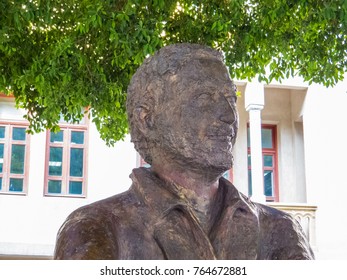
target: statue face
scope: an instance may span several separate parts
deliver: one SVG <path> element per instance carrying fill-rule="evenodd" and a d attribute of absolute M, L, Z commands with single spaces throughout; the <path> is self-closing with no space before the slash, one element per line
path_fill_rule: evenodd
<path fill-rule="evenodd" d="M 236 109 L 236 97 L 234 92 L 233 85 L 226 68 L 222 62 L 213 58 L 207 59 L 197 59 L 183 67 L 177 74 L 171 77 L 171 86 L 169 86 L 169 100 L 162 105 L 156 117 L 157 127 L 159 128 L 156 132 L 158 137 L 157 140 L 160 144 L 160 148 L 173 160 L 177 160 L 182 165 L 186 165 L 190 168 L 205 169 L 213 169 L 223 172 L 231 168 L 232 164 L 232 148 L 236 137 L 238 126 L 238 115 Z"/>

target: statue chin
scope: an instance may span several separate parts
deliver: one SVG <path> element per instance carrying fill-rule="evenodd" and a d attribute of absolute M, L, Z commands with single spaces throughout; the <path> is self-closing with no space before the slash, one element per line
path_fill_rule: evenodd
<path fill-rule="evenodd" d="M 190 162 L 189 166 L 195 166 L 196 169 L 200 171 L 200 173 L 213 173 L 217 176 L 221 175 L 225 172 L 232 168 L 233 164 L 233 156 L 230 154 L 224 154 L 203 159 L 199 159 L 199 160 L 195 159 Z"/>
<path fill-rule="evenodd" d="M 224 162 L 217 164 L 212 165 L 208 168 L 211 169 L 217 170 L 215 171 L 219 173 L 221 174 L 219 175 L 223 175 L 224 173 L 225 172 L 232 168 L 233 164 L 232 160 L 230 163 L 230 161 L 228 162 Z"/>

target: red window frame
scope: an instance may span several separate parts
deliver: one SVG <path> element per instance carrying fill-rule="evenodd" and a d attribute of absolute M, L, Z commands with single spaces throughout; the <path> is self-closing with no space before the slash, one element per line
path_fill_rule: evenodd
<path fill-rule="evenodd" d="M 46 149 L 45 168 L 44 191 L 44 196 L 75 197 L 80 197 L 84 198 L 87 196 L 88 168 L 88 141 L 89 139 L 88 134 L 89 128 L 88 123 L 85 125 L 71 125 L 67 124 L 63 125 L 60 125 L 60 129 L 63 133 L 63 141 L 51 143 L 50 140 L 51 131 L 47 129 L 46 140 Z M 63 148 L 62 157 L 62 176 L 51 175 L 49 174 L 50 154 L 50 148 L 52 147 Z M 83 168 L 81 177 L 72 176 L 69 174 L 70 168 L 70 157 L 72 148 L 83 149 Z M 81 194 L 70 193 L 69 188 L 69 182 L 82 182 L 82 190 Z M 84 143 L 80 144 L 72 143 L 71 138 L 72 132 L 84 132 Z M 49 192 L 49 187 L 48 185 L 50 180 L 57 181 L 61 181 L 61 192 Z M 87 117 L 85 117 L 83 121 L 87 122 Z"/>
<path fill-rule="evenodd" d="M 1 171 L 0 176 L 2 179 L 2 185 L 0 189 L 0 194 L 22 195 L 26 195 L 28 191 L 29 169 L 30 145 L 30 136 L 27 132 L 24 140 L 13 140 L 12 138 L 13 128 L 18 128 L 27 129 L 28 125 L 27 123 L 12 121 L 0 121 L 0 126 L 5 128 L 5 138 L 0 139 L 0 144 L 4 144 L 3 164 L 2 173 Z M 14 145 L 18 145 L 25 146 L 24 159 L 24 163 L 23 174 L 19 174 L 11 173 L 12 149 Z M 22 191 L 12 191 L 10 188 L 10 179 L 22 179 L 23 181 Z"/>
<path fill-rule="evenodd" d="M 278 170 L 278 162 L 277 141 L 277 127 L 276 125 L 268 124 L 262 124 L 261 127 L 263 129 L 271 129 L 272 133 L 272 148 L 262 148 L 263 169 L 263 173 L 268 170 L 273 172 L 273 179 L 272 181 L 274 185 L 273 188 L 273 195 L 271 196 L 266 196 L 266 201 L 269 202 L 279 202 L 279 191 Z M 269 155 L 273 157 L 273 162 L 272 160 L 273 165 L 272 167 L 266 166 L 264 166 L 264 156 L 267 156 L 265 155 Z M 247 152 L 247 156 L 249 157 L 251 152 L 251 149 L 248 144 Z M 250 172 L 251 168 L 250 162 L 248 165 L 248 169 Z M 248 123 L 247 128 L 249 128 L 249 124 Z"/>

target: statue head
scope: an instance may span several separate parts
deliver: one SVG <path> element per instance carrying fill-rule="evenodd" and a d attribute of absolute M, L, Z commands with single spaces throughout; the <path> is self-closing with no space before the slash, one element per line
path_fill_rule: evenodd
<path fill-rule="evenodd" d="M 184 44 L 170 45 L 161 49 L 152 56 L 146 59 L 133 76 L 128 88 L 127 105 L 128 119 L 132 141 L 143 159 L 150 164 L 159 164 L 163 156 L 182 165 L 204 170 L 218 169 L 221 173 L 232 167 L 232 148 L 235 142 L 238 126 L 238 116 L 236 108 L 236 89 L 223 62 L 223 57 L 221 53 L 208 47 L 196 44 Z"/>

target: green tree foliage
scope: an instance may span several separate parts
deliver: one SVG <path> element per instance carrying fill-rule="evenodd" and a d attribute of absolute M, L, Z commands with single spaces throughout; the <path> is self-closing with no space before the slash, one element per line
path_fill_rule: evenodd
<path fill-rule="evenodd" d="M 346 0 L 209 0 L 203 1 L 187 0 L 0 0 L 0 91 L 14 94 L 18 106 L 26 109 L 31 131 L 40 131 L 45 128 L 57 129 L 57 124 L 62 115 L 66 121 L 77 122 L 82 116 L 81 108 L 87 108 L 103 139 L 109 144 L 123 138 L 127 131 L 127 124 L 125 110 L 126 89 L 131 77 L 146 56 L 165 45 L 177 42 L 192 42 L 206 44 L 223 51 L 232 77 L 239 79 L 251 79 L 255 77 L 267 82 L 295 75 L 301 75 L 305 80 L 331 86 L 341 79 L 346 70 L 347 6 Z"/>

